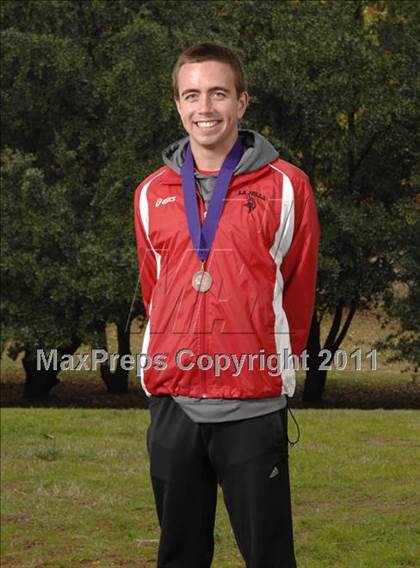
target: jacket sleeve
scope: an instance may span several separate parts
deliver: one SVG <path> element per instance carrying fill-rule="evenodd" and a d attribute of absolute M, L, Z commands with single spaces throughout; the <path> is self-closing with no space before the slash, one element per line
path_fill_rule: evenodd
<path fill-rule="evenodd" d="M 148 319 L 150 316 L 150 306 L 154 287 L 157 280 L 157 266 L 154 251 L 148 236 L 149 222 L 148 206 L 146 197 L 142 197 L 142 204 L 144 205 L 143 212 L 140 204 L 142 184 L 136 189 L 134 201 L 134 221 L 137 249 L 138 266 L 141 291 L 146 312 Z"/>
<path fill-rule="evenodd" d="M 299 356 L 306 347 L 314 308 L 318 259 L 319 239 L 319 223 L 315 201 L 309 181 L 306 176 L 302 176 L 297 182 L 295 202 L 293 238 L 289 249 L 285 255 L 281 267 L 284 284 L 283 291 L 283 307 L 288 320 L 292 354 Z"/>

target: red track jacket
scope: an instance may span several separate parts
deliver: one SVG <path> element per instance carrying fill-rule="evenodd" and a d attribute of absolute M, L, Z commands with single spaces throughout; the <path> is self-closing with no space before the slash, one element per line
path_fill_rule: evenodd
<path fill-rule="evenodd" d="M 223 211 L 206 267 L 214 280 L 210 290 L 202 294 L 192 288 L 192 277 L 201 267 L 190 238 L 184 207 L 181 176 L 165 165 L 140 184 L 135 193 L 135 226 L 141 287 L 148 320 L 141 353 L 148 355 L 146 367 L 141 371 L 142 386 L 147 394 L 164 394 L 214 398 L 265 398 L 285 394 L 292 397 L 295 389 L 295 373 L 291 365 L 286 369 L 287 354 L 300 355 L 306 345 L 314 304 L 319 236 L 319 226 L 315 203 L 307 176 L 300 169 L 279 159 L 257 170 L 233 177 L 226 197 Z M 242 358 L 244 363 L 239 373 L 235 371 L 234 361 Z M 205 214 L 204 204 L 197 190 L 202 222 Z M 280 366 L 273 372 L 275 354 Z M 215 373 L 217 357 L 221 363 Z"/>

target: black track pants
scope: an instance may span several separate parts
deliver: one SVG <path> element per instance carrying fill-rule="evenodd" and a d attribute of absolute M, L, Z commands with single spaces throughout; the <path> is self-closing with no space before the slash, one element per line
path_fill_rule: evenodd
<path fill-rule="evenodd" d="M 157 568 L 209 568 L 212 561 L 214 545 L 213 535 L 217 495 L 217 483 L 221 485 L 226 506 L 238 546 L 248 568 L 296 568 L 293 539 L 288 462 L 287 427 L 287 408 L 260 417 L 230 422 L 201 424 L 194 423 L 170 396 L 153 396 L 150 401 L 151 423 L 147 433 L 147 444 L 150 460 L 151 477 L 161 531 Z"/>

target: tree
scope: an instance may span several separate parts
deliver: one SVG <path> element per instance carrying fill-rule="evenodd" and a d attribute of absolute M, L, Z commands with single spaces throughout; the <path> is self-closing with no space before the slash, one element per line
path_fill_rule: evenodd
<path fill-rule="evenodd" d="M 106 323 L 116 323 L 120 355 L 130 353 L 130 324 L 134 314 L 142 314 L 142 305 L 138 296 L 130 313 L 131 300 L 138 278 L 132 217 L 132 203 L 135 186 L 154 167 L 167 133 L 161 126 L 168 114 L 168 99 L 162 96 L 162 89 L 169 88 L 169 79 L 165 85 L 162 77 L 169 76 L 170 57 L 165 39 L 165 29 L 153 22 L 146 6 L 130 1 L 82 3 L 65 0 L 19 3 L 5 1 L 2 6 L 3 42 L 3 105 L 5 112 L 2 146 L 18 152 L 4 154 L 6 162 L 29 158 L 19 169 L 19 183 L 25 185 L 27 176 L 24 165 L 35 168 L 52 203 L 49 207 L 61 207 L 62 201 L 55 203 L 60 189 L 66 208 L 62 210 L 65 236 L 55 246 L 59 249 L 66 242 L 66 254 L 60 254 L 60 270 L 66 276 L 53 282 L 72 311 L 72 333 L 66 337 L 61 310 L 53 303 L 43 303 L 49 296 L 46 287 L 32 288 L 30 311 L 23 310 L 21 298 L 24 291 L 15 286 L 6 269 L 4 311 L 8 324 L 3 337 L 14 341 L 14 354 L 24 349 L 27 380 L 42 382 L 41 394 L 46 395 L 56 379 L 55 375 L 46 389 L 44 380 L 31 363 L 38 346 L 60 348 L 69 344 L 74 350 L 74 339 L 106 348 Z M 33 225 L 29 226 L 26 254 L 36 260 L 37 252 L 31 245 L 39 224 L 44 230 L 39 236 L 44 262 L 54 276 L 57 271 L 53 241 L 49 229 L 51 221 L 40 208 Z M 11 273 L 17 254 L 19 221 L 4 205 L 5 231 Z M 127 390 L 128 372 L 118 366 L 115 374 L 104 364 L 100 371 L 109 391 L 118 392 Z M 20 203 L 19 217 L 26 211 L 15 186 L 5 181 L 6 204 Z M 40 331 L 38 321 L 45 312 L 49 313 L 51 330 Z M 19 278 L 30 281 L 29 266 L 23 263 Z M 28 331 L 23 342 L 18 340 L 22 326 Z M 62 337 L 59 344 L 54 343 L 56 335 Z M 37 305 L 43 305 L 43 312 L 38 314 Z"/>
<path fill-rule="evenodd" d="M 54 347 L 61 353 L 72 353 L 79 347 L 82 330 L 81 318 L 82 296 L 76 276 L 80 268 L 74 259 L 77 254 L 77 243 L 71 235 L 74 224 L 73 212 L 69 204 L 69 189 L 63 184 L 47 185 L 42 171 L 34 166 L 35 156 L 5 148 L 1 155 L 2 187 L 1 211 L 2 215 L 2 257 L 1 264 L 3 289 L 7 292 L 2 295 L 2 342 L 12 341 L 10 354 L 15 357 L 24 350 L 23 364 L 26 372 L 25 394 L 29 396 L 46 396 L 52 387 L 58 383 L 57 369 L 36 368 L 36 350 Z"/>
<path fill-rule="evenodd" d="M 94 105 L 89 97 L 88 70 L 81 47 L 71 38 L 56 36 L 44 27 L 50 18 L 42 18 L 48 8 L 47 3 L 7 3 L 2 6 L 2 22 L 6 26 L 2 33 L 2 104 L 4 111 L 2 145 L 4 260 L 2 271 L 5 292 L 3 296 L 3 319 L 8 322 L 5 338 L 13 341 L 12 354 L 16 356 L 21 349 L 25 352 L 24 365 L 27 377 L 25 391 L 27 395 L 46 396 L 57 381 L 55 372 L 44 373 L 36 368 L 36 348 L 52 348 L 71 353 L 77 348 L 87 329 L 95 327 L 94 321 L 85 317 L 82 281 L 83 269 L 77 253 L 83 240 L 83 231 L 86 220 L 84 213 L 89 203 L 92 174 L 87 166 L 90 159 L 89 133 L 82 130 L 86 122 L 94 113 Z M 28 30 L 20 31 L 12 24 L 23 23 L 29 19 Z M 7 26 L 12 13 L 17 18 Z M 49 8 L 59 8 L 56 1 Z"/>
<path fill-rule="evenodd" d="M 408 365 L 405 370 L 412 372 L 413 380 L 417 377 L 420 365 L 420 250 L 418 244 L 418 236 L 420 232 L 420 206 L 418 198 L 415 208 L 410 201 L 401 205 L 401 214 L 406 218 L 406 225 L 404 235 L 404 247 L 398 248 L 394 255 L 394 261 L 397 279 L 396 284 L 401 285 L 395 290 L 389 290 L 385 297 L 385 308 L 389 318 L 398 319 L 400 323 L 399 329 L 388 336 L 385 342 L 381 342 L 378 346 L 390 348 L 392 352 L 389 361 L 407 360 Z"/>
<path fill-rule="evenodd" d="M 144 309 L 138 298 L 138 274 L 132 212 L 134 190 L 137 184 L 157 167 L 161 149 L 165 142 L 169 131 L 161 126 L 168 121 L 168 95 L 162 95 L 169 90 L 170 60 L 166 37 L 166 30 L 150 19 L 147 9 L 140 7 L 124 27 L 99 42 L 95 49 L 95 58 L 103 63 L 95 78 L 95 92 L 100 93 L 104 109 L 100 129 L 101 166 L 92 203 L 93 220 L 80 254 L 90 264 L 89 279 L 86 283 L 86 294 L 92 300 L 95 313 L 101 313 L 104 321 L 116 324 L 120 355 L 130 353 L 130 324 L 135 314 L 144 314 Z M 127 389 L 128 373 L 118 365 L 114 374 L 104 365 L 101 370 L 103 378 L 111 390 Z M 130 303 L 137 290 L 137 300 L 131 310 Z"/>

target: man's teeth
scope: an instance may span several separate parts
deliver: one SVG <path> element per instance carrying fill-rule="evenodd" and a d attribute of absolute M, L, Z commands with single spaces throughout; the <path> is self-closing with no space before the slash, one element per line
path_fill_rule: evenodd
<path fill-rule="evenodd" d="M 200 121 L 195 123 L 201 128 L 209 128 L 214 126 L 219 122 L 217 121 Z"/>

